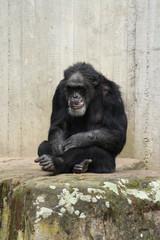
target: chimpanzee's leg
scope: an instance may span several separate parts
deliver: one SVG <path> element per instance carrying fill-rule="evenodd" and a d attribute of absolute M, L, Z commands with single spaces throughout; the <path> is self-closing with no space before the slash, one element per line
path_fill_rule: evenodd
<path fill-rule="evenodd" d="M 38 151 L 38 155 L 39 157 L 45 154 L 48 155 L 52 155 L 51 143 L 50 145 L 49 141 L 43 141 L 39 146 Z"/>
<path fill-rule="evenodd" d="M 54 157 L 52 152 L 51 145 L 49 142 L 50 141 L 45 141 L 41 143 L 38 149 L 38 156 L 40 156 L 36 159 L 35 160 L 36 163 L 39 163 L 40 166 L 42 166 L 42 170 L 47 171 L 54 172 L 52 173 L 56 174 L 58 173 L 56 168 L 55 166 L 57 162 L 59 166 L 60 165 L 63 163 L 63 159 L 59 157 Z"/>
<path fill-rule="evenodd" d="M 93 147 L 90 147 L 75 149 L 70 150 L 64 153 L 63 158 L 64 162 L 62 167 L 61 165 L 61 171 L 66 173 L 69 172 L 82 173 L 88 171 L 86 172 L 103 173 L 107 173 L 114 172 L 115 170 L 115 157 L 111 154 L 105 150 L 101 148 L 96 146 L 91 146 Z"/>
<path fill-rule="evenodd" d="M 72 149 L 66 152 L 60 157 L 56 157 L 52 156 L 52 152 L 51 147 L 49 142 L 45 141 L 40 146 L 38 150 L 38 155 L 41 156 L 34 161 L 39 163 L 42 167 L 42 170 L 51 171 L 55 174 L 62 173 L 69 173 L 74 172 L 79 173 L 86 172 L 103 173 L 107 173 L 114 172 L 115 170 L 115 158 L 112 154 L 101 148 L 96 146 L 88 147 L 86 148 Z"/>

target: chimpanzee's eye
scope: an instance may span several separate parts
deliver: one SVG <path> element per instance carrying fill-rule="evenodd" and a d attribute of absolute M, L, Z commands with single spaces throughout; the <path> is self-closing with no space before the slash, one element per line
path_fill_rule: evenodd
<path fill-rule="evenodd" d="M 77 87 L 76 90 L 78 92 L 82 95 L 85 95 L 86 89 L 82 87 Z"/>
<path fill-rule="evenodd" d="M 72 93 L 74 91 L 73 87 L 67 86 L 67 91 L 68 93 Z"/>

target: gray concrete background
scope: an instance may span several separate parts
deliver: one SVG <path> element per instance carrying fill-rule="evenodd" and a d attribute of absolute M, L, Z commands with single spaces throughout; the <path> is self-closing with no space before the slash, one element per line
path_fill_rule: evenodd
<path fill-rule="evenodd" d="M 36 155 L 38 144 L 47 137 L 51 111 L 51 102 L 56 86 L 63 77 L 63 70 L 70 65 L 78 61 L 85 61 L 92 64 L 106 76 L 120 85 L 126 107 L 129 123 L 127 144 L 122 154 L 123 157 L 133 157 L 145 160 L 150 168 L 160 168 L 160 83 L 159 79 L 160 71 L 160 0 L 154 0 L 42 0 L 0 0 L 0 123 L 0 156 L 32 156 Z"/>

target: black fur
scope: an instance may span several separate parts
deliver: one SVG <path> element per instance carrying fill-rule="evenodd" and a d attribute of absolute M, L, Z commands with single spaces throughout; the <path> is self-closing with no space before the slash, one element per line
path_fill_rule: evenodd
<path fill-rule="evenodd" d="M 84 169 L 88 172 L 103 173 L 107 173 L 115 171 L 115 158 L 122 150 L 126 141 L 127 120 L 121 95 L 117 84 L 109 80 L 95 70 L 90 64 L 82 63 L 77 63 L 64 71 L 64 79 L 59 84 L 56 90 L 53 100 L 51 120 L 51 125 L 49 130 L 48 141 L 43 142 L 39 147 L 38 152 L 39 158 L 34 161 L 39 162 L 43 170 L 51 171 L 55 174 L 60 173 L 71 173 L 76 167 L 81 169 L 80 172 L 83 172 L 81 168 L 84 168 L 85 159 L 90 159 L 93 161 L 88 161 Z M 83 116 L 71 116 L 68 111 L 68 93 L 67 87 L 68 82 L 74 82 L 78 85 L 81 81 L 86 89 L 84 98 L 84 102 L 86 105 L 86 110 Z M 78 72 L 74 79 L 74 74 Z M 79 92 L 81 97 L 81 89 Z"/>

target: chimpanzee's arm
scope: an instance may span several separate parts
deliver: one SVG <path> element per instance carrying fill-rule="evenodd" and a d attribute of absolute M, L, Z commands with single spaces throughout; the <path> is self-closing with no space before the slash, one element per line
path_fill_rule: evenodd
<path fill-rule="evenodd" d="M 64 146 L 64 151 L 68 151 L 69 149 L 76 148 L 86 147 L 95 145 L 103 148 L 109 151 L 110 151 L 114 152 L 116 156 L 122 149 L 125 143 L 126 139 L 127 120 L 126 117 L 122 100 L 121 99 L 115 100 L 114 98 L 114 102 L 112 101 L 109 106 L 106 104 L 104 112 L 103 120 L 101 128 L 85 132 L 79 133 L 73 135 L 65 141 Z"/>
<path fill-rule="evenodd" d="M 66 100 L 64 95 L 63 82 L 64 81 L 61 81 L 56 90 L 55 94 L 53 98 L 52 106 L 51 123 L 50 130 L 49 128 L 48 140 L 51 144 L 52 146 L 52 150 L 54 155 L 59 155 L 63 154 L 63 143 L 65 138 L 66 132 L 66 108 L 67 110 L 66 104 L 67 106 Z"/>
<path fill-rule="evenodd" d="M 117 154 L 121 151 L 125 143 L 125 134 L 117 130 L 113 130 L 111 131 L 107 129 L 101 128 L 101 129 L 80 133 L 73 135 L 64 142 L 64 151 L 67 151 L 73 148 L 79 148 L 91 146 L 95 145 L 103 148 L 107 150 L 115 152 Z"/>

